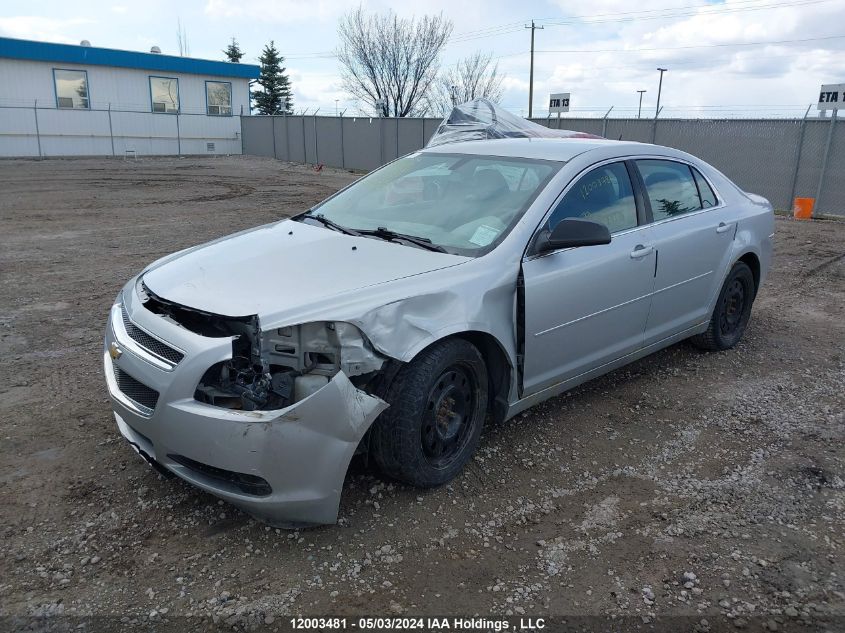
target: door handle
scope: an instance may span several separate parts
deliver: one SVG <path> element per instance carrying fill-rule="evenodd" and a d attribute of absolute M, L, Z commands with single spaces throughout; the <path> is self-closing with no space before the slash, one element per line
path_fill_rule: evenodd
<path fill-rule="evenodd" d="M 727 224 L 723 222 L 720 222 L 716 229 L 717 234 L 718 233 L 724 233 L 731 229 L 733 225 L 731 224 Z"/>
<path fill-rule="evenodd" d="M 653 246 L 645 246 L 639 243 L 635 248 L 630 254 L 631 259 L 639 259 L 644 257 L 648 255 L 654 251 Z"/>

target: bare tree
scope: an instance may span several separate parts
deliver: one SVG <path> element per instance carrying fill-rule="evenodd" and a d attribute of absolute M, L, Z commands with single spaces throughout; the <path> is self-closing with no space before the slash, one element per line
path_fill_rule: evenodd
<path fill-rule="evenodd" d="M 177 18 L 177 41 L 180 56 L 190 56 L 190 49 L 186 30 L 180 19 Z"/>
<path fill-rule="evenodd" d="M 452 23 L 441 14 L 414 19 L 401 19 L 392 12 L 385 14 L 367 14 L 360 6 L 340 19 L 338 31 L 340 43 L 337 55 L 342 67 L 342 76 L 345 89 L 355 97 L 376 108 L 379 103 L 382 116 L 407 117 L 423 112 L 428 108 L 425 95 L 435 81 L 439 65 L 439 56 L 453 29 Z"/>
<path fill-rule="evenodd" d="M 438 78 L 427 97 L 430 113 L 447 115 L 451 108 L 455 105 L 479 98 L 486 98 L 493 102 L 497 102 L 501 99 L 503 92 L 502 84 L 505 76 L 499 73 L 498 62 L 493 62 L 491 53 L 483 53 L 479 51 L 461 60 Z"/>

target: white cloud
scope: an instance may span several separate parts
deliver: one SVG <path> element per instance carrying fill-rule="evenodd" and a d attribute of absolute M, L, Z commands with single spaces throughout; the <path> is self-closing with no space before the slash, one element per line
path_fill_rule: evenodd
<path fill-rule="evenodd" d="M 80 31 L 74 27 L 93 23 L 93 20 L 80 18 L 68 19 L 56 19 L 39 16 L 16 16 L 4 17 L 0 16 L 0 34 L 13 38 L 39 40 L 66 43 L 78 43 L 81 38 L 70 36 L 69 31 Z"/>
<path fill-rule="evenodd" d="M 314 20 L 321 21 L 339 16 L 349 7 L 349 3 L 342 0 L 314 0 L 307 2 L 300 0 L 255 0 L 248 2 L 241 0 L 207 0 L 204 11 L 209 17 L 226 19 L 239 18 L 246 18 L 265 21 L 273 23 L 290 23 Z"/>

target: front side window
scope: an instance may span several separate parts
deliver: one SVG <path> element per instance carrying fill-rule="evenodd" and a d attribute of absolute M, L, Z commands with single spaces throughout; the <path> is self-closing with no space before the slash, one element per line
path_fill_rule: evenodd
<path fill-rule="evenodd" d="M 174 78 L 154 77 L 150 77 L 150 91 L 151 95 L 152 111 L 158 113 L 177 113 L 179 110 L 179 98 L 178 79 Z"/>
<path fill-rule="evenodd" d="M 382 227 L 394 232 L 423 238 L 453 253 L 477 257 L 494 248 L 510 231 L 562 163 L 542 160 L 421 152 L 400 159 L 372 173 L 310 211 L 309 215 L 320 215 L 343 227 L 362 231 L 372 231 Z"/>
<path fill-rule="evenodd" d="M 654 222 L 698 210 L 703 208 L 696 184 L 689 166 L 678 162 L 663 160 L 637 160 L 636 164 L 641 174 L 651 206 Z"/>
<path fill-rule="evenodd" d="M 90 109 L 87 77 L 87 72 L 83 70 L 66 70 L 54 69 L 54 76 L 55 88 L 58 108 L 67 109 Z"/>
<path fill-rule="evenodd" d="M 227 82 L 206 81 L 207 115 L 228 116 L 232 114 L 232 96 L 231 83 Z"/>
<path fill-rule="evenodd" d="M 554 210 L 550 218 L 548 227 L 551 231 L 562 219 L 573 218 L 587 219 L 605 225 L 611 233 L 637 227 L 637 209 L 630 177 L 624 163 L 613 163 L 593 169 L 575 183 Z"/>

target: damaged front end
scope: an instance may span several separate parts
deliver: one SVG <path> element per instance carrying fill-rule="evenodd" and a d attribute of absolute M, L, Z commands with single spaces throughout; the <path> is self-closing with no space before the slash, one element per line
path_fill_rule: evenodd
<path fill-rule="evenodd" d="M 257 316 L 234 317 L 211 314 L 171 302 L 156 295 L 139 281 L 114 313 L 127 315 L 119 323 L 113 315 L 107 332 L 104 364 L 119 429 L 135 448 L 158 465 L 275 526 L 285 526 L 335 522 L 347 466 L 369 427 L 388 404 L 374 394 L 395 362 L 377 352 L 358 328 L 348 323 L 327 321 L 264 329 Z M 185 351 L 184 359 L 167 372 L 152 366 L 134 352 L 140 348 L 128 341 L 139 332 Z M 156 392 L 157 400 L 144 416 L 134 409 L 126 386 L 137 384 Z"/>
<path fill-rule="evenodd" d="M 289 326 L 263 331 L 257 316 L 233 317 L 215 315 L 178 305 L 155 296 L 148 288 L 143 287 L 146 308 L 167 318 L 190 330 L 207 337 L 232 337 L 232 358 L 210 366 L 199 383 L 194 396 L 198 401 L 215 406 L 244 411 L 281 409 L 305 398 L 326 385 L 333 376 L 342 372 L 356 384 L 364 388 L 389 359 L 377 353 L 357 327 L 348 323 L 328 321 Z"/>

